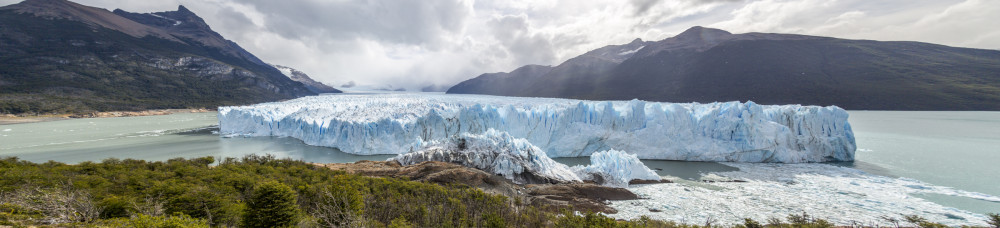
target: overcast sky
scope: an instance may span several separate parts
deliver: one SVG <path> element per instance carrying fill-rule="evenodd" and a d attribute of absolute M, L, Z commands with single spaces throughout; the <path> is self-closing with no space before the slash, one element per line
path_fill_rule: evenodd
<path fill-rule="evenodd" d="M 921 41 L 963 47 L 1000 49 L 1000 0 L 674 0 L 509 0 L 487 1 L 463 0 L 197 0 L 72 0 L 81 4 L 110 9 L 120 8 L 132 12 L 174 11 L 180 3 L 204 18 L 213 29 L 267 62 L 296 68 L 325 83 L 337 86 L 353 81 L 360 85 L 405 87 L 411 90 L 434 84 L 448 86 L 486 72 L 509 71 L 526 64 L 554 65 L 592 49 L 611 44 L 624 44 L 634 39 L 659 40 L 670 37 L 696 25 L 723 29 L 734 33 L 757 32 L 792 33 L 858 39 Z M 0 5 L 12 4 L 20 0 L 0 0 Z"/>

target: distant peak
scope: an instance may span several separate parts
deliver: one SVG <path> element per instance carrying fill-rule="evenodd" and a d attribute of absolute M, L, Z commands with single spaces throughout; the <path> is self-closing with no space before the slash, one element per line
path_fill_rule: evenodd
<path fill-rule="evenodd" d="M 635 39 L 628 44 L 635 44 L 644 42 L 645 41 L 641 40 L 641 38 L 637 38 Z"/>
<path fill-rule="evenodd" d="M 176 11 L 181 12 L 192 12 L 189 10 L 185 7 L 183 5 L 179 5 L 178 8 L 178 10 Z"/>
<path fill-rule="evenodd" d="M 710 40 L 713 40 L 719 37 L 733 34 L 729 32 L 724 30 L 719 29 L 709 28 L 699 26 L 695 26 L 688 29 L 675 37 L 683 39 Z"/>

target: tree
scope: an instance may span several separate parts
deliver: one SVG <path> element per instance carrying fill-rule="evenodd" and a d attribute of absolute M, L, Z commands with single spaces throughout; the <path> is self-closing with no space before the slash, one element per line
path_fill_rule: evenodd
<path fill-rule="evenodd" d="M 744 221 L 744 226 L 747 228 L 762 228 L 765 227 L 758 222 L 750 218 L 745 218 Z"/>
<path fill-rule="evenodd" d="M 246 227 L 289 227 L 294 225 L 297 221 L 298 209 L 296 199 L 296 193 L 287 185 L 274 181 L 268 181 L 256 186 L 248 200 L 243 219 L 243 225 Z"/>
<path fill-rule="evenodd" d="M 1000 228 L 1000 214 L 994 213 L 990 213 L 989 215 L 988 213 L 989 221 L 988 223 L 993 227 L 996 228 Z"/>

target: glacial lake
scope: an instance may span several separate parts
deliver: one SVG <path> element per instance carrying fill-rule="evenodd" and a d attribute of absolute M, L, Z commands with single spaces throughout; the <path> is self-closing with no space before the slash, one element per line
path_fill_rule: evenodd
<path fill-rule="evenodd" d="M 79 119 L 7 125 L 0 125 L 0 157 L 15 156 L 23 160 L 35 162 L 57 161 L 67 163 L 77 163 L 83 161 L 98 161 L 108 158 L 127 158 L 149 160 L 165 160 L 178 157 L 192 158 L 208 156 L 219 157 L 241 157 L 248 154 L 268 154 L 319 163 L 354 162 L 361 160 L 385 160 L 392 155 L 361 156 L 348 154 L 332 148 L 309 146 L 294 138 L 262 137 L 245 138 L 241 137 L 225 138 L 213 133 L 216 129 L 216 113 L 185 113 L 161 116 Z M 849 120 L 856 136 L 858 149 L 855 162 L 831 164 L 855 168 L 875 175 L 910 178 L 936 185 L 1000 196 L 1000 119 L 1000 112 L 930 112 L 908 111 L 851 111 Z M 703 174 L 739 170 L 733 167 L 710 162 L 643 161 L 660 174 L 695 181 Z M 955 196 L 930 194 L 916 196 L 942 205 L 979 213 L 1000 212 L 1000 203 Z M 558 161 L 571 165 L 589 163 L 588 158 L 559 158 Z"/>

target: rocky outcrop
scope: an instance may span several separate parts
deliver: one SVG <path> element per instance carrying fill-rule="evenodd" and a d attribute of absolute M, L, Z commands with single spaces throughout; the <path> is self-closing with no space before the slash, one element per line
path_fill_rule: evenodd
<path fill-rule="evenodd" d="M 571 208 L 578 211 L 589 211 L 607 213 L 614 213 L 618 211 L 606 205 L 608 200 L 625 200 L 638 199 L 638 196 L 625 189 L 609 187 L 588 183 L 539 184 L 535 185 L 519 185 L 498 175 L 494 175 L 481 170 L 450 163 L 430 161 L 404 166 L 394 161 L 361 161 L 354 163 L 342 163 L 320 164 L 316 165 L 363 176 L 405 178 L 411 180 L 442 184 L 461 184 L 481 189 L 487 193 L 498 194 L 519 199 L 534 206 L 554 211 Z"/>
<path fill-rule="evenodd" d="M 310 91 L 317 93 L 341 93 L 341 91 L 332 87 L 322 83 L 314 80 L 303 72 L 290 67 L 278 65 L 271 65 L 280 71 L 285 75 L 291 79 L 295 81 L 299 82 L 306 86 Z"/>

